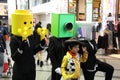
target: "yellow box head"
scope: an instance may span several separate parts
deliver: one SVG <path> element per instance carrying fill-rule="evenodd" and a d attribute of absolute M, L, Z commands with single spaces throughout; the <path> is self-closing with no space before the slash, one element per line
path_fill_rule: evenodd
<path fill-rule="evenodd" d="M 29 10 L 15 10 L 15 11 L 12 15 L 12 34 L 23 37 L 24 39 L 31 35 L 33 32 L 33 16 L 30 12 Z"/>

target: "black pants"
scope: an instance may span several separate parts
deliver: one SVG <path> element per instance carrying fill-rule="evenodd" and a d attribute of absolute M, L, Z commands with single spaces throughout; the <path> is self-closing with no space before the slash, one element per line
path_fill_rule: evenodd
<path fill-rule="evenodd" d="M 52 71 L 51 80 L 60 80 L 61 79 L 61 75 L 60 75 L 57 73 L 56 73 L 54 68 L 52 68 Z"/>
<path fill-rule="evenodd" d="M 13 73 L 12 80 L 35 80 L 36 76 L 36 71 L 34 70 L 30 71 L 32 72 L 26 73 L 21 73 L 23 74 L 19 73 Z"/>
<path fill-rule="evenodd" d="M 106 72 L 105 73 L 105 80 L 112 80 L 113 72 L 114 72 L 114 68 L 110 65 L 106 63 L 99 61 L 97 61 L 98 66 L 96 71 L 92 72 L 87 71 L 87 69 L 82 68 L 85 80 L 94 80 L 95 73 L 98 71 Z"/>

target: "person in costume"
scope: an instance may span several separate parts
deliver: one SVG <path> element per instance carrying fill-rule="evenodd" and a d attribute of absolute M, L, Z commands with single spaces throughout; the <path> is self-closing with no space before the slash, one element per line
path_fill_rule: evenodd
<path fill-rule="evenodd" d="M 41 23 L 42 24 L 40 21 L 35 25 L 34 30 L 33 32 L 36 38 L 37 36 L 38 38 L 37 37 L 35 41 L 39 44 L 39 39 L 40 37 L 38 33 L 37 32 L 38 28 L 42 29 Z M 38 59 L 37 62 L 37 66 L 38 64 L 41 68 L 43 66 L 42 55 L 42 51 L 39 51 L 37 54 Z"/>
<path fill-rule="evenodd" d="M 80 62 L 86 62 L 87 61 L 88 53 L 84 44 L 81 44 L 78 40 L 72 39 L 68 39 L 70 40 L 66 40 L 65 43 L 66 45 L 67 43 L 67 50 L 66 54 L 63 58 L 61 67 L 61 71 L 63 78 L 63 80 L 78 80 L 78 79 L 80 76 Z M 83 52 L 83 56 L 79 56 L 79 50 L 82 50 Z M 82 49 L 79 49 L 80 48 Z"/>
<path fill-rule="evenodd" d="M 49 37 L 51 37 L 51 24 L 49 22 L 46 27 L 48 31 L 47 37 L 48 41 L 47 42 L 47 47 L 49 44 Z M 45 61 L 48 65 L 49 56 L 48 52 L 49 54 L 49 48 L 47 48 L 46 51 L 47 51 L 47 55 Z"/>
<path fill-rule="evenodd" d="M 46 45 L 45 42 L 45 38 L 43 33 L 40 33 L 40 31 L 42 30 L 38 29 L 38 34 L 43 37 L 41 39 L 39 38 L 38 40 L 39 44 L 35 42 L 35 41 L 37 37 L 34 36 L 33 31 L 33 17 L 29 10 L 15 10 L 15 11 L 12 15 L 12 35 L 10 41 L 11 56 L 13 61 L 14 61 L 13 70 L 12 80 L 35 80 L 36 75 L 35 62 L 34 55 L 39 51 L 43 50 L 45 45 Z"/>
<path fill-rule="evenodd" d="M 112 80 L 112 78 L 114 70 L 113 66 L 107 63 L 101 61 L 97 59 L 95 55 L 97 51 L 97 46 L 95 40 L 89 40 L 91 41 L 85 40 L 84 40 L 80 42 L 84 42 L 84 43 L 86 46 L 87 50 L 89 54 L 88 53 L 88 58 L 86 62 L 85 63 L 81 63 L 81 66 L 85 80 L 94 80 L 95 73 L 99 71 L 105 72 L 105 80 Z"/>
<path fill-rule="evenodd" d="M 50 58 L 52 66 L 51 80 L 60 80 L 61 78 L 61 76 L 60 69 L 63 57 L 65 54 L 66 53 L 64 45 L 64 41 L 68 39 L 69 39 L 69 38 L 74 36 L 74 32 L 75 18 L 75 14 L 62 14 L 52 13 L 51 22 L 51 37 L 49 39 L 48 54 Z"/>

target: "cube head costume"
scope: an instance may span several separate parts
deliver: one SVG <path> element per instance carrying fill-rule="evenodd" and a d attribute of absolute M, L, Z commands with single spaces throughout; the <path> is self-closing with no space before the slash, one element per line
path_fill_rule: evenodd
<path fill-rule="evenodd" d="M 51 26 L 51 34 L 56 37 L 59 38 L 73 37 L 74 36 L 74 32 L 75 20 L 75 14 L 57 14 L 53 13 L 52 15 Z"/>
<path fill-rule="evenodd" d="M 12 34 L 16 35 L 17 36 L 21 36 L 22 38 L 22 40 L 24 40 L 29 36 L 32 34 L 33 34 L 33 16 L 30 12 L 29 10 L 15 10 L 15 11 L 12 15 Z"/>
<path fill-rule="evenodd" d="M 61 76 L 62 75 L 58 75 L 55 71 L 57 69 L 61 66 L 62 61 L 64 54 L 65 56 L 66 50 L 64 46 L 64 41 L 68 39 L 69 39 L 69 38 L 74 36 L 74 32 L 75 20 L 75 14 L 61 14 L 53 13 L 51 17 L 51 33 L 52 37 L 49 38 L 49 46 L 48 50 L 49 48 L 49 53 L 48 53 L 50 57 L 53 69 L 52 67 L 52 72 L 51 76 L 52 74 L 51 80 L 60 80 Z"/>

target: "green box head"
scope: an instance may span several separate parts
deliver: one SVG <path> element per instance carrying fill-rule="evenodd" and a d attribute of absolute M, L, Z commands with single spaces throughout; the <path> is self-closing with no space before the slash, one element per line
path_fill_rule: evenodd
<path fill-rule="evenodd" d="M 53 13 L 52 15 L 52 19 L 51 22 L 52 20 L 51 25 L 51 34 L 56 37 L 59 38 L 72 37 L 74 36 L 74 32 L 75 20 L 75 14 L 57 14 Z"/>

